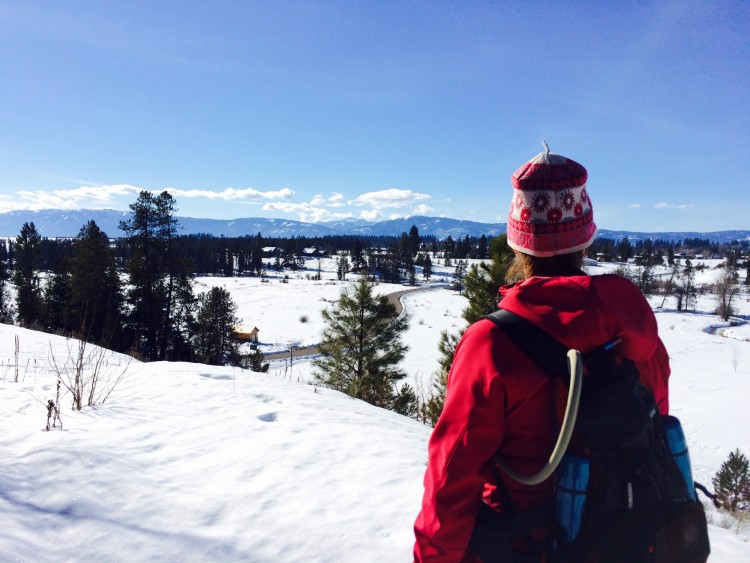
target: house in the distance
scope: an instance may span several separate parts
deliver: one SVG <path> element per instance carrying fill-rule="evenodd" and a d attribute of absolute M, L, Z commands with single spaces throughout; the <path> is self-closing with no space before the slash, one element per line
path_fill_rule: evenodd
<path fill-rule="evenodd" d="M 316 247 L 307 247 L 302 249 L 302 256 L 307 257 L 321 257 L 325 255 L 324 251 Z"/>
<path fill-rule="evenodd" d="M 233 337 L 238 340 L 243 342 L 247 342 L 255 344 L 259 343 L 258 342 L 258 335 L 259 331 L 258 327 L 247 325 L 239 325 L 234 327 L 233 333 Z"/>

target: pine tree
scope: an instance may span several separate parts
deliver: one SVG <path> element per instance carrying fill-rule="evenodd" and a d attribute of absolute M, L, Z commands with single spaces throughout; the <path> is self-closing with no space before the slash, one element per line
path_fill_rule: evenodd
<path fill-rule="evenodd" d="M 463 290 L 464 277 L 465 277 L 467 269 L 467 265 L 466 261 L 462 260 L 458 260 L 456 263 L 453 276 L 453 289 L 457 291 L 461 294 Z"/>
<path fill-rule="evenodd" d="M 0 323 L 7 324 L 12 323 L 15 313 L 12 306 L 11 301 L 9 284 L 10 276 L 8 265 L 10 260 L 5 243 L 0 241 Z"/>
<path fill-rule="evenodd" d="M 189 359 L 190 323 L 194 299 L 190 269 L 185 259 L 178 256 L 175 246 L 177 222 L 174 216 L 176 204 L 171 195 L 165 191 L 158 196 L 142 190 L 136 202 L 130 205 L 133 215 L 131 219 L 121 222 L 120 229 L 125 232 L 128 245 L 132 248 L 132 255 L 127 265 L 130 285 L 127 298 L 130 306 L 128 325 L 138 340 L 140 350 L 150 360 L 172 360 Z"/>
<path fill-rule="evenodd" d="M 443 409 L 447 387 L 447 380 L 448 376 L 455 352 L 456 347 L 462 336 L 465 329 L 456 334 L 450 333 L 446 330 L 441 331 L 438 347 L 441 356 L 439 360 L 439 369 L 432 385 L 432 391 L 429 397 L 422 406 L 422 419 L 431 425 L 435 426 Z"/>
<path fill-rule="evenodd" d="M 264 361 L 265 357 L 261 350 L 257 349 L 246 355 L 245 368 L 250 370 L 254 372 L 264 373 L 268 372 L 270 364 Z"/>
<path fill-rule="evenodd" d="M 416 394 L 413 388 L 407 383 L 403 383 L 397 392 L 392 409 L 399 414 L 412 418 L 416 418 L 419 414 L 419 402 Z"/>
<path fill-rule="evenodd" d="M 220 287 L 213 287 L 210 291 L 200 294 L 198 298 L 197 331 L 194 345 L 195 357 L 199 362 L 212 365 L 237 364 L 239 360 L 238 343 L 233 336 L 234 330 L 239 322 L 236 312 L 237 306 L 232 299 L 228 290 Z"/>
<path fill-rule="evenodd" d="M 717 500 L 723 508 L 736 515 L 740 511 L 750 510 L 750 460 L 737 449 L 731 453 L 712 480 L 715 495 Z"/>
<path fill-rule="evenodd" d="M 342 254 L 338 256 L 337 261 L 337 276 L 338 280 L 342 281 L 346 281 L 346 275 L 349 271 L 349 264 L 347 256 Z"/>
<path fill-rule="evenodd" d="M 418 252 L 421 244 L 421 238 L 418 229 L 416 225 L 412 225 L 409 232 L 408 237 L 408 245 L 410 254 L 413 258 Z"/>
<path fill-rule="evenodd" d="M 627 262 L 629 258 L 633 256 L 633 250 L 632 245 L 626 235 L 620 242 L 617 247 L 617 253 L 619 258 L 621 262 Z"/>
<path fill-rule="evenodd" d="M 353 242 L 351 253 L 352 271 L 357 272 L 367 267 L 367 262 L 363 254 L 362 245 L 360 239 L 355 238 Z"/>
<path fill-rule="evenodd" d="M 71 277 L 62 260 L 56 267 L 46 284 L 44 294 L 45 325 L 47 330 L 53 332 L 61 330 L 66 332 L 74 328 L 72 319 L 70 313 L 70 302 L 72 293 L 71 288 Z"/>
<path fill-rule="evenodd" d="M 463 312 L 463 317 L 469 326 L 483 316 L 496 310 L 500 299 L 499 288 L 506 283 L 506 273 L 513 260 L 514 253 L 507 245 L 507 239 L 504 234 L 490 240 L 489 251 L 491 260 L 489 264 L 483 262 L 478 265 L 474 265 L 465 277 L 467 305 Z M 457 334 L 450 333 L 446 330 L 441 332 L 438 348 L 440 353 L 438 377 L 433 385 L 433 393 L 423 406 L 423 419 L 434 425 L 442 411 L 447 381 L 447 376 L 452 365 L 455 350 L 465 330 L 464 328 Z"/>
<path fill-rule="evenodd" d="M 687 257 L 685 264 L 683 273 L 684 281 L 685 309 L 688 310 L 695 309 L 697 302 L 697 291 L 695 285 L 695 269 L 692 264 L 691 260 Z"/>
<path fill-rule="evenodd" d="M 395 319 L 396 309 L 385 295 L 374 296 L 369 282 L 363 277 L 354 287 L 344 290 L 336 306 L 323 311 L 325 325 L 320 346 L 321 357 L 314 360 L 314 364 L 320 371 L 316 373 L 317 380 L 325 385 L 384 408 L 393 408 L 397 397 L 395 383 L 406 375 L 398 366 L 408 347 L 401 342 L 401 335 L 408 325 L 405 317 Z"/>
<path fill-rule="evenodd" d="M 490 240 L 490 263 L 482 262 L 478 265 L 473 265 L 465 278 L 465 296 L 468 300 L 467 308 L 463 312 L 463 318 L 471 325 L 483 316 L 491 313 L 497 309 L 499 298 L 499 288 L 506 283 L 506 273 L 514 257 L 512 250 L 507 245 L 507 235 L 501 235 Z"/>
<path fill-rule="evenodd" d="M 33 223 L 25 222 L 22 227 L 19 235 L 15 241 L 15 266 L 12 277 L 12 281 L 16 287 L 16 304 L 19 324 L 23 326 L 29 326 L 41 320 L 43 305 L 40 289 L 40 279 L 39 275 L 40 261 L 41 237 Z"/>
<path fill-rule="evenodd" d="M 422 268 L 422 273 L 425 280 L 429 280 L 432 275 L 432 261 L 429 253 L 427 253 L 424 258 Z"/>
<path fill-rule="evenodd" d="M 117 269 L 115 255 L 107 236 L 92 219 L 82 227 L 73 243 L 74 252 L 70 262 L 70 283 L 71 287 L 70 310 L 71 330 L 81 330 L 81 337 L 97 343 L 107 342 L 116 349 L 123 349 L 129 344 L 121 329 L 121 316 L 123 300 L 121 283 Z"/>

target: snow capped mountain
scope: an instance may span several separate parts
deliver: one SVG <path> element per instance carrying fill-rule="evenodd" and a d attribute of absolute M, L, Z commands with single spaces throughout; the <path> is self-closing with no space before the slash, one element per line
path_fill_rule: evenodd
<path fill-rule="evenodd" d="M 242 218 L 227 220 L 185 217 L 178 217 L 181 234 L 208 234 L 216 236 L 236 237 L 261 233 L 265 237 L 289 238 L 294 237 L 319 237 L 337 235 L 382 236 L 398 236 L 402 233 L 408 233 L 414 224 L 421 234 L 444 239 L 450 236 L 455 239 L 471 236 L 495 236 L 505 233 L 505 223 L 485 223 L 441 217 L 413 216 L 405 218 L 376 222 L 369 222 L 357 219 L 347 219 L 323 223 L 307 223 L 288 219 Z M 76 236 L 87 221 L 94 220 L 101 229 L 111 237 L 115 238 L 123 235 L 119 227 L 120 222 L 129 218 L 130 212 L 110 210 L 81 210 L 68 210 L 12 211 L 0 214 L 0 237 L 17 237 L 24 222 L 33 222 L 41 236 L 51 238 Z M 678 241 L 688 238 L 706 238 L 713 242 L 725 243 L 734 240 L 750 240 L 750 230 L 740 230 L 705 232 L 635 232 L 600 229 L 597 236 L 619 240 L 626 236 L 632 241 L 641 240 L 648 238 Z"/>

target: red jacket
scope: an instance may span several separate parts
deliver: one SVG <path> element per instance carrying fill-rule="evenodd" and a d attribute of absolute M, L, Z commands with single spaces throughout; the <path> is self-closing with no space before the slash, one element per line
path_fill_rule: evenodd
<path fill-rule="evenodd" d="M 421 511 L 415 523 L 414 561 L 447 562 L 473 561 L 467 549 L 482 497 L 496 508 L 500 502 L 493 494 L 495 487 L 491 465 L 497 452 L 507 465 L 525 474 L 537 473 L 548 459 L 557 437 L 554 382 L 506 336 L 502 329 L 490 320 L 481 320 L 468 328 L 457 348 L 449 377 L 444 409 L 428 443 L 429 461 L 424 480 L 425 489 Z M 661 414 L 668 414 L 668 391 L 669 363 L 667 352 L 658 336 L 656 319 L 651 308 L 636 286 L 619 275 L 535 277 L 501 290 L 502 306 L 545 330 L 567 347 L 587 352 L 618 336 L 623 340 L 616 350 L 619 354 L 636 362 L 642 382 L 653 391 Z M 551 500 L 554 478 L 536 486 L 525 486 L 508 479 L 505 483 L 516 508 L 521 511 Z"/>

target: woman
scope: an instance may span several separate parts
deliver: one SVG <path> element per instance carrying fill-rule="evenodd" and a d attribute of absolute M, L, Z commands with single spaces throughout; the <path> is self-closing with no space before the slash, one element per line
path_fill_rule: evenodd
<path fill-rule="evenodd" d="M 491 320 L 482 320 L 469 327 L 458 346 L 450 373 L 444 409 L 429 441 L 429 461 L 424 481 L 425 489 L 421 511 L 415 523 L 414 561 L 446 562 L 481 561 L 468 546 L 483 502 L 498 513 L 508 512 L 510 503 L 519 514 L 550 503 L 553 492 L 553 478 L 537 486 L 526 486 L 501 476 L 495 466 L 496 457 L 521 474 L 534 474 L 544 466 L 557 439 L 558 423 L 556 412 L 554 382 Z M 586 190 L 587 170 L 575 161 L 549 152 L 547 148 L 512 175 L 513 195 L 507 229 L 509 246 L 517 253 L 514 268 L 525 280 L 500 289 L 502 308 L 510 311 L 548 332 L 566 347 L 588 352 L 619 336 L 618 354 L 636 362 L 642 382 L 654 393 L 660 414 L 668 414 L 668 355 L 658 335 L 654 313 L 636 286 L 617 275 L 587 276 L 582 270 L 584 250 L 596 236 L 591 201 Z M 524 552 L 523 545 L 514 545 L 514 552 Z M 547 531 L 538 529 L 535 537 L 542 538 Z"/>

